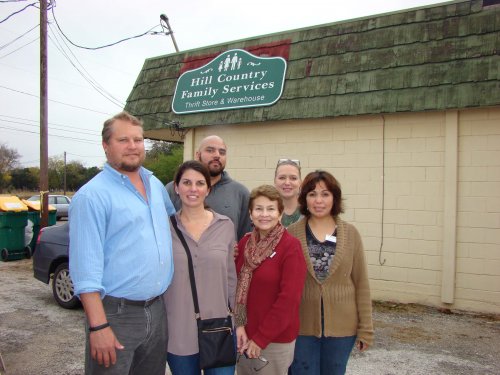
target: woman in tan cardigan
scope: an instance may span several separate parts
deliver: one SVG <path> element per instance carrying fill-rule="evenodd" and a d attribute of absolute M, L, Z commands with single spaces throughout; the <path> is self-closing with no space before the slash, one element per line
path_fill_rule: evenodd
<path fill-rule="evenodd" d="M 296 343 L 295 354 L 291 369 L 292 375 L 344 375 L 349 356 L 355 343 L 359 350 L 364 351 L 373 343 L 372 311 L 366 263 L 361 238 L 355 227 L 339 218 L 339 214 L 343 212 L 342 197 L 340 185 L 330 173 L 323 171 L 316 171 L 308 174 L 302 183 L 299 202 L 304 218 L 288 228 L 289 232 L 301 241 L 308 270 L 300 308 L 300 331 Z"/>

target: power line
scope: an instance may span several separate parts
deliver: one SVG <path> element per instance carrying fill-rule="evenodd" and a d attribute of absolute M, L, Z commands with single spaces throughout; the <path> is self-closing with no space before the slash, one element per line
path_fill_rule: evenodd
<path fill-rule="evenodd" d="M 70 130 L 62 128 L 54 127 L 50 127 L 51 130 L 58 130 L 68 132 L 81 134 L 99 137 L 99 134 L 93 134 L 91 133 L 74 130 Z M 22 122 L 15 121 L 9 120 L 1 120 L 1 121 L 28 126 L 33 127 L 39 127 L 39 125 L 37 124 L 30 124 Z"/>
<path fill-rule="evenodd" d="M 13 16 L 19 13 L 20 13 L 29 7 L 34 6 L 35 6 L 39 3 L 36 2 L 35 3 L 29 4 L 23 8 L 11 14 L 2 20 L 1 19 L 0 24 L 3 23 Z"/>
<path fill-rule="evenodd" d="M 100 144 L 100 142 L 97 142 L 90 140 L 78 138 L 65 136 L 59 135 L 51 135 L 51 137 L 66 139 L 71 140 L 75 140 L 83 143 L 94 144 Z M 0 126 L 0 128 L 15 131 L 39 135 L 39 132 L 32 131 L 15 128 L 3 126 Z"/>
<path fill-rule="evenodd" d="M 104 112 L 94 110 L 87 108 L 74 105 L 55 100 L 48 99 L 49 101 L 63 105 L 64 105 L 75 108 L 92 112 L 102 114 L 104 114 L 108 116 L 113 116 L 112 114 Z M 1 85 L 0 84 L 0 88 L 1 88 L 33 97 L 40 98 L 40 96 L 28 93 L 18 90 L 14 89 Z"/>
<path fill-rule="evenodd" d="M 122 109 L 125 104 L 121 102 L 116 98 L 114 97 L 101 86 L 88 72 L 79 61 L 68 46 L 65 46 L 68 50 L 73 56 L 77 63 L 80 65 L 81 69 L 78 67 L 76 65 L 71 58 L 66 52 L 63 47 L 59 42 L 56 35 L 52 29 L 49 24 L 50 30 L 54 36 L 54 39 L 49 36 L 49 38 L 53 43 L 56 48 L 68 61 L 88 83 L 100 94 L 105 98 L 115 105 Z"/>
<path fill-rule="evenodd" d="M 156 25 L 147 31 L 141 34 L 134 36 L 122 39 L 116 42 L 101 46 L 97 47 L 88 47 L 79 45 L 71 41 L 65 34 L 62 30 L 59 24 L 55 15 L 54 8 L 54 6 L 51 8 L 53 17 L 57 27 L 58 28 L 60 32 L 69 43 L 76 47 L 83 49 L 91 50 L 95 50 L 110 47 L 123 42 L 126 41 L 144 36 L 153 32 L 153 30 L 159 26 L 161 25 Z M 154 32 L 153 35 L 156 34 L 164 34 L 161 32 Z"/>
<path fill-rule="evenodd" d="M 123 103 L 118 99 L 112 95 L 106 90 L 105 91 L 104 87 L 97 82 L 84 67 L 80 62 L 69 46 L 65 41 L 63 37 L 60 38 L 66 47 L 68 51 L 69 51 L 76 61 L 82 68 L 91 80 L 97 85 L 97 89 L 99 89 L 105 93 L 108 96 L 119 104 L 122 109 L 126 105 Z M 50 28 L 51 30 L 52 32 L 52 28 Z"/>
<path fill-rule="evenodd" d="M 76 156 L 81 157 L 87 158 L 88 156 L 88 158 L 95 157 L 103 157 L 104 159 L 105 155 L 80 155 L 67 152 L 68 155 Z"/>
<path fill-rule="evenodd" d="M 37 37 L 37 38 L 31 41 L 16 49 L 15 50 L 8 53 L 4 55 L 0 56 L 0 59 L 2 59 L 10 55 L 27 46 L 39 40 L 39 37 Z"/>
<path fill-rule="evenodd" d="M 90 129 L 81 128 L 81 127 L 72 126 L 64 124 L 49 122 L 50 125 L 62 126 L 66 128 L 70 128 L 80 130 L 87 130 L 96 133 L 92 135 L 101 135 L 101 132 Z M 1 117 L 5 117 L 13 119 L 27 121 L 34 122 L 38 124 L 40 120 L 35 120 L 23 118 L 12 116 L 0 114 Z"/>
<path fill-rule="evenodd" d="M 11 41 L 7 43 L 2 46 L 0 46 L 0 51 L 21 38 L 26 35 L 39 26 L 39 24 L 38 24 L 36 25 L 21 35 L 17 37 Z"/>

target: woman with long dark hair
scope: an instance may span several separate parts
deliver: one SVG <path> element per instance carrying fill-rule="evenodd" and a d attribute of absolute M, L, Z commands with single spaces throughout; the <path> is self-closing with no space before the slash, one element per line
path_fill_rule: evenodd
<path fill-rule="evenodd" d="M 201 318 L 206 319 L 222 317 L 228 315 L 228 301 L 233 308 L 236 285 L 236 275 L 233 251 L 235 243 L 234 225 L 228 217 L 218 214 L 205 206 L 204 201 L 210 190 L 210 175 L 207 167 L 197 161 L 187 161 L 180 166 L 174 179 L 174 188 L 182 203 L 180 211 L 175 214 L 178 227 L 185 239 L 192 256 Z M 175 230 L 171 227 L 174 264 L 174 274 L 172 282 L 164 296 L 168 322 L 168 348 L 167 361 L 173 375 L 200 375 L 197 327 L 191 290 L 186 252 Z M 234 375 L 235 366 L 229 366 L 203 370 L 205 375 Z"/>
<path fill-rule="evenodd" d="M 292 375 L 344 375 L 348 359 L 355 343 L 361 352 L 366 349 L 373 343 L 372 309 L 366 262 L 361 237 L 355 227 L 341 219 L 339 215 L 343 212 L 342 195 L 340 184 L 330 173 L 323 171 L 316 171 L 308 174 L 303 181 L 299 198 L 299 202 L 304 218 L 289 227 L 289 232 L 300 240 L 308 269 L 300 310 L 300 331 L 296 345 L 294 359 L 291 369 Z"/>

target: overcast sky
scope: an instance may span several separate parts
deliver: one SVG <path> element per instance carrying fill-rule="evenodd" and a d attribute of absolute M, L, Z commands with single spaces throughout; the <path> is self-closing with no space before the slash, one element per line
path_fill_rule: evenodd
<path fill-rule="evenodd" d="M 161 31 L 159 15 L 167 14 L 178 45 L 182 51 L 266 34 L 445 2 L 432 0 L 359 0 L 355 1 L 331 0 L 284 1 L 278 0 L 228 1 L 186 0 L 173 2 L 164 0 L 122 1 L 96 0 L 63 0 L 56 2 L 53 10 L 59 27 L 70 41 L 64 38 L 56 25 L 53 13 L 49 10 L 48 86 L 49 108 L 49 157 L 62 157 L 66 151 L 68 161 L 78 160 L 87 166 L 102 166 L 105 160 L 100 141 L 100 132 L 104 121 L 122 109 L 146 58 L 168 54 L 176 52 L 169 35 L 148 35 L 102 49 L 90 50 L 74 47 L 71 43 L 86 47 L 97 47 L 113 43 L 122 39 L 142 34 L 154 27 L 154 31 Z M 0 2 L 0 141 L 17 150 L 21 157 L 22 166 L 39 166 L 39 25 L 40 13 L 34 1 Z M 21 13 L 11 15 L 27 6 Z"/>

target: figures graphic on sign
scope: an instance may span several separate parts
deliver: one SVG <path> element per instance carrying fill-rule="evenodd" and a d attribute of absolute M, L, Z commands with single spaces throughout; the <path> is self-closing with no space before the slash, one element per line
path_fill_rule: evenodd
<path fill-rule="evenodd" d="M 231 70 L 237 70 L 241 68 L 242 62 L 242 58 L 238 57 L 237 53 L 234 53 L 233 57 L 231 58 L 230 54 L 226 55 L 225 59 L 220 61 L 219 63 L 218 70 L 219 72 Z"/>
<path fill-rule="evenodd" d="M 238 57 L 236 52 L 235 52 L 232 59 L 231 60 L 231 70 L 235 70 L 237 67 L 238 61 Z"/>
<path fill-rule="evenodd" d="M 229 69 L 231 61 L 231 58 L 229 54 L 226 57 L 225 61 L 224 59 L 224 71 L 227 71 Z"/>

